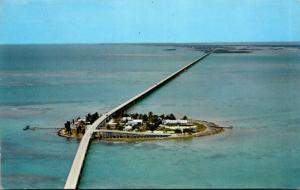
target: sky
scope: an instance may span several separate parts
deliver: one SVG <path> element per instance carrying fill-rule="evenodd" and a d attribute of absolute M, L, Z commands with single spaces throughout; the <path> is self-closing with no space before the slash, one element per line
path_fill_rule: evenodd
<path fill-rule="evenodd" d="M 218 42 L 291 42 L 300 41 L 300 0 L 0 0 L 0 44 L 24 44 L 47 43 L 168 43 L 195 43 Z"/>

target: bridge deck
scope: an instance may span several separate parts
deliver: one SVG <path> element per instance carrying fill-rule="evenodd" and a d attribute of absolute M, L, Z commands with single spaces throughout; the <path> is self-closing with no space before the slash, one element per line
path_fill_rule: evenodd
<path fill-rule="evenodd" d="M 187 69 L 206 57 L 211 53 L 209 52 L 208 52 L 198 59 L 180 69 L 144 91 L 128 100 L 110 111 L 103 115 L 99 118 L 91 125 L 88 126 L 86 131 L 82 138 L 77 151 L 70 170 L 67 180 L 64 187 L 66 189 L 75 189 L 77 186 L 79 181 L 82 168 L 85 160 L 86 152 L 87 152 L 91 137 L 97 128 L 115 113 L 121 110 L 130 105 L 136 101 L 151 93 L 151 92 L 160 87 Z"/>

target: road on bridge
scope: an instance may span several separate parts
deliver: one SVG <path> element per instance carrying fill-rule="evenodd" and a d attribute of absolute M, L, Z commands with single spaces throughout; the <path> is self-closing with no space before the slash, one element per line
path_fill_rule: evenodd
<path fill-rule="evenodd" d="M 77 188 L 85 158 L 89 145 L 89 144 L 94 132 L 96 131 L 98 127 L 107 121 L 107 119 L 111 118 L 113 114 L 114 114 L 129 106 L 148 95 L 171 80 L 175 78 L 180 74 L 195 64 L 202 60 L 210 54 L 212 53 L 210 52 L 209 52 L 200 57 L 200 58 L 185 66 L 159 82 L 150 87 L 144 91 L 128 100 L 110 111 L 106 113 L 99 118 L 91 125 L 87 126 L 87 129 L 81 140 L 77 151 L 70 170 L 67 180 L 64 187 L 66 189 L 75 189 Z"/>

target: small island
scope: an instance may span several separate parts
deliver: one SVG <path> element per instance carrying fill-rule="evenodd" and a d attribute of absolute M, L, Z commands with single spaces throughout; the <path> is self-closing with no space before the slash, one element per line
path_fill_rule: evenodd
<path fill-rule="evenodd" d="M 161 115 L 156 115 L 151 112 L 147 114 L 134 113 L 130 114 L 124 113 L 113 117 L 108 121 L 94 133 L 94 138 L 99 140 L 112 141 L 126 141 L 139 140 L 162 139 L 189 138 L 212 135 L 224 132 L 225 128 L 211 122 L 191 119 L 186 116 L 178 119 L 173 114 Z M 93 114 L 88 114 L 83 118 L 79 117 L 71 121 L 67 121 L 64 125 L 64 128 L 59 129 L 58 135 L 64 137 L 81 139 L 87 128 L 101 116 L 97 112 Z"/>

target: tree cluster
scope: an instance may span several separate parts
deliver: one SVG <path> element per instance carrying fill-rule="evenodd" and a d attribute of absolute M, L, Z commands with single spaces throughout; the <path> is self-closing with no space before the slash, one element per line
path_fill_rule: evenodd
<path fill-rule="evenodd" d="M 92 124 L 93 123 L 99 118 L 99 116 L 98 112 L 96 112 L 93 114 L 88 113 L 86 116 L 86 122 L 88 122 Z"/>
<path fill-rule="evenodd" d="M 64 123 L 65 128 L 67 132 L 71 132 L 71 123 L 72 122 L 68 121 Z"/>
<path fill-rule="evenodd" d="M 148 115 L 146 114 L 133 113 L 131 114 L 124 113 L 120 116 L 125 117 L 130 117 L 134 119 L 141 119 L 145 122 L 156 123 L 163 120 L 167 119 L 172 120 L 176 120 L 176 118 L 173 113 L 165 115 L 163 114 L 159 116 L 160 115 L 156 115 L 152 113 L 154 112 L 149 112 Z M 186 118 L 187 119 L 186 115 L 184 118 Z"/>
<path fill-rule="evenodd" d="M 164 119 L 172 120 L 176 120 L 176 118 L 172 113 L 167 115 L 166 115 Z"/>
<path fill-rule="evenodd" d="M 156 130 L 158 128 L 158 124 L 157 126 L 156 124 L 147 122 L 146 125 L 146 129 L 152 131 L 152 132 Z"/>
<path fill-rule="evenodd" d="M 183 131 L 184 135 L 186 133 L 191 134 L 195 132 L 193 129 L 189 128 L 187 128 L 183 129 Z"/>
<path fill-rule="evenodd" d="M 179 129 L 175 129 L 174 132 L 177 133 L 181 133 L 183 132 Z"/>

